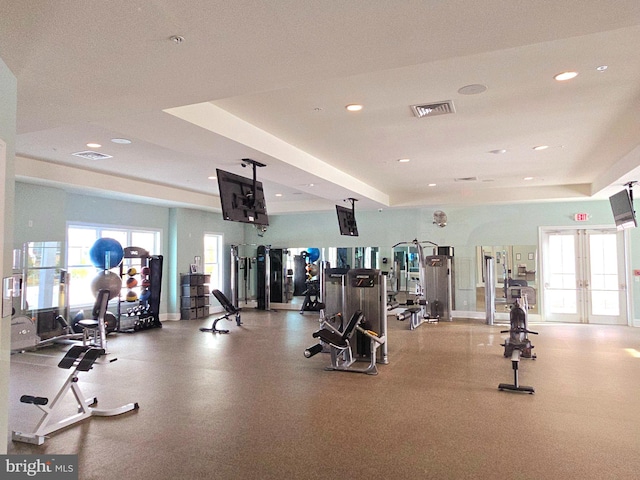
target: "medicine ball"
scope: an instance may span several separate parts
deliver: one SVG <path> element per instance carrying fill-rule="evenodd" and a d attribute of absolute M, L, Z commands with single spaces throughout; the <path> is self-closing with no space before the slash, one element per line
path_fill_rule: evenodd
<path fill-rule="evenodd" d="M 72 328 L 75 333 L 82 333 L 83 331 L 82 327 L 78 324 L 79 321 L 85 319 L 84 312 L 85 311 L 81 310 L 76 313 L 72 320 Z"/>
<path fill-rule="evenodd" d="M 127 269 L 127 275 L 132 276 L 136 275 L 137 273 L 137 269 L 135 267 L 131 267 Z"/>
<path fill-rule="evenodd" d="M 138 300 L 138 296 L 135 291 L 131 290 L 129 290 L 126 295 L 126 301 L 129 302 L 134 302 Z"/>
<path fill-rule="evenodd" d="M 126 284 L 127 288 L 132 288 L 137 286 L 138 284 L 138 282 L 136 278 L 134 277 L 129 277 L 128 279 L 127 277 Z"/>
<path fill-rule="evenodd" d="M 105 314 L 105 318 L 104 319 L 105 323 L 105 327 L 106 333 L 111 333 L 117 330 L 117 319 L 115 315 L 111 312 L 107 311 Z"/>

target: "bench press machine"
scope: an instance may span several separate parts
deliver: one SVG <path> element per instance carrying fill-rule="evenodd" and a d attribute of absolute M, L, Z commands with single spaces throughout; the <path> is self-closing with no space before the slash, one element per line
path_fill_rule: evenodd
<path fill-rule="evenodd" d="M 224 334 L 228 334 L 229 330 L 218 329 L 217 324 L 220 320 L 224 319 L 231 320 L 228 318 L 234 314 L 237 326 L 242 325 L 241 318 L 241 308 L 236 308 L 226 296 L 219 289 L 215 289 L 211 292 L 224 309 L 226 313 L 223 315 L 214 319 L 212 326 L 209 328 L 204 327 L 200 328 L 200 331 Z"/>
<path fill-rule="evenodd" d="M 312 336 L 329 345 L 331 357 L 331 365 L 325 368 L 327 370 L 347 371 L 372 375 L 377 375 L 376 356 L 378 347 L 386 342 L 386 335 L 378 336 L 376 333 L 364 328 L 365 321 L 363 312 L 358 309 L 352 316 L 342 332 L 333 328 L 330 324 L 325 323 L 325 327 L 313 333 Z M 369 339 L 371 347 L 370 364 L 364 369 L 354 367 L 356 360 L 353 353 L 352 340 L 355 332 L 359 332 Z M 322 351 L 322 344 L 320 343 L 305 350 L 304 354 L 307 359 Z"/>
<path fill-rule="evenodd" d="M 21 395 L 20 402 L 34 405 L 44 412 L 33 433 L 13 431 L 11 440 L 38 445 L 42 445 L 48 435 L 92 416 L 113 416 L 122 414 L 139 408 L 138 403 L 130 403 L 113 409 L 100 409 L 93 407 L 98 401 L 96 397 L 86 398 L 80 389 L 78 383 L 78 372 L 86 372 L 92 369 L 95 362 L 104 353 L 104 349 L 82 345 L 76 345 L 70 349 L 58 364 L 59 368 L 69 369 L 73 368 L 67 379 L 50 404 L 48 398 L 29 395 Z M 58 413 L 63 406 L 62 402 L 69 388 L 74 395 L 77 405 L 77 413 L 55 423 L 51 422 L 60 417 Z"/>

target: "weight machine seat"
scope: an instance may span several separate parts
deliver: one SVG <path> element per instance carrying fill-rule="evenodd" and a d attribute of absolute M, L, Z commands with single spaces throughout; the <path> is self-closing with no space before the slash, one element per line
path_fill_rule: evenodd
<path fill-rule="evenodd" d="M 313 338 L 318 338 L 338 348 L 347 348 L 349 344 L 348 341 L 352 335 L 356 327 L 362 320 L 364 316 L 362 311 L 358 310 L 353 314 L 343 332 L 340 334 L 332 330 L 325 328 L 317 331 L 312 334 Z"/>
<path fill-rule="evenodd" d="M 84 319 L 77 322 L 77 324 L 83 329 L 83 345 L 93 345 L 98 346 L 104 349 L 106 345 L 106 338 L 102 337 L 100 325 L 100 321 L 105 322 L 105 316 L 107 309 L 110 295 L 110 291 L 106 289 L 100 289 L 97 294 L 93 309 L 92 310 L 92 319 Z"/>

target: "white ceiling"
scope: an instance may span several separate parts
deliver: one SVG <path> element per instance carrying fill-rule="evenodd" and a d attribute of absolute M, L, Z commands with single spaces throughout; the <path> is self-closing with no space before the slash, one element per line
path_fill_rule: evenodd
<path fill-rule="evenodd" d="M 640 97 L 640 1 L 573 0 L 516 2 L 509 0 L 402 1 L 398 0 L 280 0 L 265 3 L 252 0 L 111 0 L 107 2 L 3 0 L 0 18 L 0 56 L 18 79 L 18 132 L 16 149 L 19 156 L 152 182 L 202 194 L 217 195 L 217 183 L 206 178 L 219 168 L 250 177 L 239 162 L 246 157 L 268 164 L 257 172 L 264 184 L 270 213 L 329 209 L 349 196 L 360 199 L 357 209 L 596 198 L 606 196 L 640 175 Z M 420 119 L 413 116 L 410 105 L 452 100 L 456 113 Z M 70 155 L 88 149 L 87 142 L 102 143 L 100 150 L 114 158 L 90 162 Z M 476 83 L 488 87 L 485 93 L 465 96 L 457 90 Z M 567 69 L 580 72 L 575 79 L 560 84 L 552 76 Z M 352 102 L 364 104 L 362 112 L 348 113 L 344 107 Z M 109 141 L 117 136 L 132 139 L 132 145 L 117 145 Z M 32 172 L 18 177 L 26 181 L 47 181 Z M 169 39 L 175 34 L 185 38 L 179 45 Z M 536 145 L 550 145 L 545 151 L 533 151 Z"/>

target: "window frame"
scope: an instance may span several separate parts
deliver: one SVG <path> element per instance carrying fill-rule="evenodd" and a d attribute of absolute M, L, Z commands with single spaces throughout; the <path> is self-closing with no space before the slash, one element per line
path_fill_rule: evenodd
<path fill-rule="evenodd" d="M 102 232 L 106 231 L 117 232 L 124 232 L 127 239 L 123 248 L 130 246 L 131 239 L 134 234 L 145 233 L 149 233 L 153 234 L 153 249 L 149 250 L 150 255 L 159 255 L 162 250 L 162 229 L 146 228 L 142 227 L 81 222 L 67 222 L 65 234 L 64 264 L 70 278 L 70 282 L 68 302 L 70 308 L 81 308 L 93 305 L 94 301 L 89 299 L 86 290 L 81 295 L 81 299 L 78 303 L 77 297 L 74 279 L 77 281 L 78 277 L 78 273 L 85 269 L 88 271 L 95 268 L 88 259 L 88 255 L 91 245 L 71 245 L 69 231 L 73 229 L 92 231 L 95 233 L 94 243 L 98 238 L 103 238 Z M 70 257 L 79 258 L 81 263 L 70 264 Z M 72 248 L 74 249 L 78 248 L 82 249 L 79 255 L 76 253 L 70 254 Z M 92 277 L 89 273 L 85 275 L 80 274 L 79 276 L 87 280 Z M 138 247 L 146 248 L 146 245 L 134 245 Z"/>
<path fill-rule="evenodd" d="M 203 237 L 203 263 L 202 267 L 205 274 L 211 275 L 209 284 L 211 290 L 216 289 L 223 290 L 224 268 L 224 234 L 217 232 L 204 232 Z M 207 246 L 207 239 L 211 239 L 215 238 L 218 262 L 212 262 L 208 261 L 207 256 L 208 249 Z M 213 273 L 208 269 L 208 265 L 217 265 L 217 275 Z"/>

